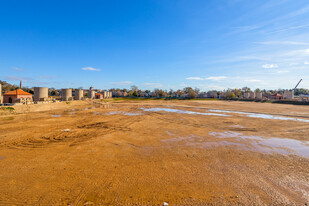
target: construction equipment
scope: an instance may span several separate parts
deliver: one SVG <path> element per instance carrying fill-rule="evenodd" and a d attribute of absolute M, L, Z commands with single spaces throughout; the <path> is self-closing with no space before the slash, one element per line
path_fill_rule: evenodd
<path fill-rule="evenodd" d="M 297 84 L 293 90 L 294 92 L 295 90 L 298 86 L 302 80 L 301 78 L 300 80 Z"/>

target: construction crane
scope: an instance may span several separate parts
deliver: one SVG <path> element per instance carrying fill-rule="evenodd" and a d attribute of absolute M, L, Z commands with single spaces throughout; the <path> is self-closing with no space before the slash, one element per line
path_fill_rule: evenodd
<path fill-rule="evenodd" d="M 301 78 L 300 80 L 297 84 L 293 90 L 294 92 L 295 90 L 301 82 L 302 80 Z"/>

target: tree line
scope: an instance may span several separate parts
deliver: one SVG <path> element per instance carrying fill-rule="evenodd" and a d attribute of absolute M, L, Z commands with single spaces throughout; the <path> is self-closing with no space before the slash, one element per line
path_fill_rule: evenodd
<path fill-rule="evenodd" d="M 130 89 L 122 88 L 124 89 L 116 88 L 112 88 L 107 91 L 113 92 L 113 96 L 118 97 L 128 96 L 129 97 L 145 97 L 168 98 L 166 97 L 175 98 L 216 98 L 220 96 L 229 99 L 239 98 L 243 96 L 244 93 L 249 92 L 262 92 L 264 96 L 269 96 L 276 93 L 281 94 L 288 90 L 282 89 L 272 90 L 258 89 L 252 90 L 248 87 L 244 87 L 239 89 L 229 89 L 221 90 L 202 91 L 198 88 L 186 87 L 182 89 L 174 90 L 173 89 L 167 90 L 157 88 L 152 90 L 143 90 L 139 89 L 137 85 L 133 85 Z M 8 83 L 0 80 L 0 84 L 2 85 L 2 91 L 3 93 L 14 90 L 19 89 L 19 86 Z M 294 93 L 296 96 L 303 95 L 309 95 L 309 89 L 302 88 L 294 89 Z M 59 96 L 59 89 L 49 88 L 49 96 Z M 33 94 L 33 88 L 23 87 L 22 89 L 27 92 Z M 78 89 L 82 89 L 81 87 Z"/>

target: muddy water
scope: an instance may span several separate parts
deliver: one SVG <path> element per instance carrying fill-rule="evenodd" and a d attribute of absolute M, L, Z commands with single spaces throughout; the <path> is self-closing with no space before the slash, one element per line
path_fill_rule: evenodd
<path fill-rule="evenodd" d="M 229 131 L 225 132 L 211 132 L 208 134 L 217 138 L 228 138 L 235 139 L 240 142 L 246 142 L 242 145 L 241 149 L 246 149 L 252 151 L 256 151 L 266 153 L 275 153 L 284 154 L 286 155 L 293 154 L 305 157 L 309 157 L 309 141 L 299 141 L 294 139 L 280 138 L 267 138 L 260 136 L 252 136 L 244 135 L 240 133 Z M 246 144 L 250 146 L 245 146 Z"/>
<path fill-rule="evenodd" d="M 227 113 L 231 113 L 245 115 L 243 116 L 254 118 L 268 119 L 275 120 L 288 120 L 295 121 L 308 122 L 309 124 L 309 120 L 306 119 L 296 118 L 287 117 L 276 115 L 265 114 L 253 113 L 244 112 L 236 111 L 222 110 L 212 109 L 207 110 L 211 112 Z"/>
<path fill-rule="evenodd" d="M 181 114 L 185 114 L 202 115 L 219 116 L 226 117 L 231 115 L 220 114 L 214 113 L 206 113 L 196 112 L 185 110 L 174 109 L 166 108 L 140 108 L 141 110 L 149 112 L 168 112 Z"/>

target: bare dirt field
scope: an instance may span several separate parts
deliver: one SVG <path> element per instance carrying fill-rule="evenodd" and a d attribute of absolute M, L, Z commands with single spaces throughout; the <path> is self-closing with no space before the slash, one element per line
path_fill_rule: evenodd
<path fill-rule="evenodd" d="M 171 205 L 303 205 L 309 202 L 309 106 L 284 105 L 265 103 L 232 102 L 224 101 L 176 101 L 148 100 L 146 101 L 111 101 L 100 105 L 85 101 L 25 106 L 16 106 L 14 112 L 3 112 L 0 116 L 0 205 L 161 205 L 165 202 Z"/>

